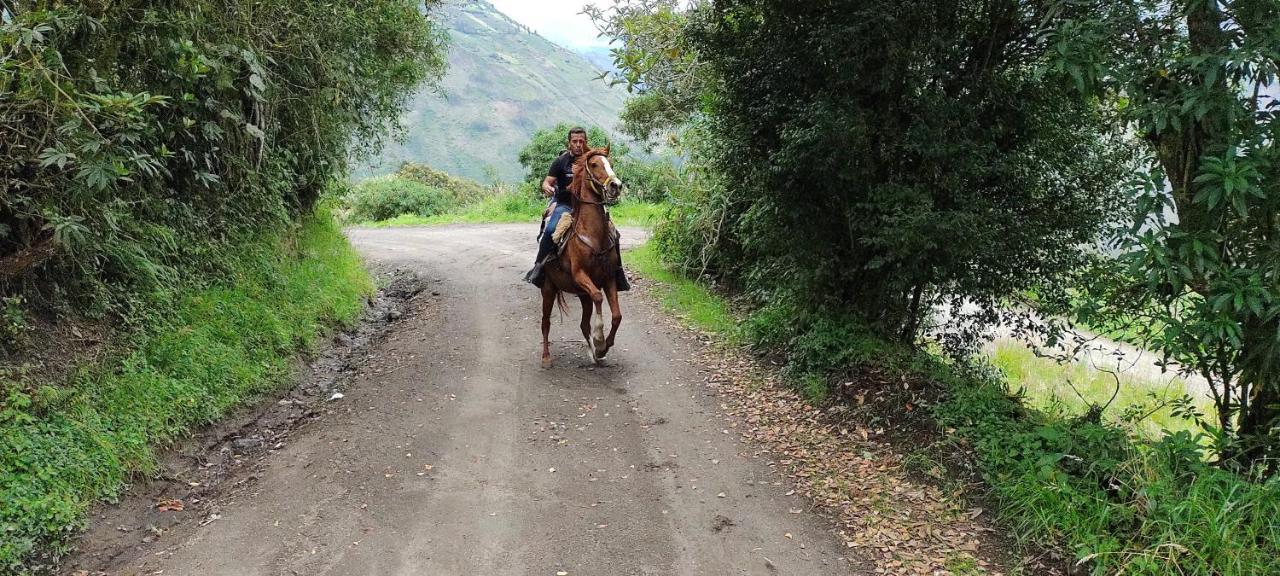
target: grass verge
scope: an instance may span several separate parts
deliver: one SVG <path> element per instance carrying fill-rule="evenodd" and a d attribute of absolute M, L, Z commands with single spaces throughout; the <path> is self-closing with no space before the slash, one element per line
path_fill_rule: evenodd
<path fill-rule="evenodd" d="M 1199 428 L 1194 422 L 1178 416 L 1176 407 L 1189 398 L 1191 406 L 1212 419 L 1215 408 L 1206 393 L 1197 393 L 1184 379 L 1173 377 L 1155 380 L 1131 372 L 1108 373 L 1079 362 L 1061 364 L 1052 359 L 1037 356 L 1030 348 L 1016 341 L 998 339 L 990 349 L 990 362 L 1003 373 L 1010 389 L 1019 390 L 1032 407 L 1065 419 L 1084 414 L 1093 406 L 1102 406 L 1111 403 L 1112 423 L 1129 427 L 1146 439 L 1157 440 L 1166 433 L 1179 431 L 1198 432 Z"/>
<path fill-rule="evenodd" d="M 155 449 L 225 415 L 229 410 L 288 382 L 294 355 L 314 347 L 328 327 L 355 323 L 373 287 L 357 256 L 331 218 L 317 216 L 304 221 L 298 230 L 283 237 L 266 237 L 241 248 L 224 283 L 186 294 L 123 347 L 129 350 L 100 365 L 81 367 L 67 383 L 37 385 L 23 381 L 20 374 L 0 375 L 0 557 L 0 573 L 23 573 L 43 566 L 65 553 L 72 535 L 83 526 L 85 512 L 94 502 L 116 496 L 130 475 L 153 472 Z"/>
<path fill-rule="evenodd" d="M 356 226 L 378 228 L 475 223 L 535 223 L 546 207 L 546 201 L 519 190 L 487 196 L 476 201 L 441 214 L 426 216 L 407 214 L 381 221 L 360 223 Z M 625 201 L 610 208 L 611 215 L 616 224 L 624 226 L 648 226 L 665 212 L 664 204 L 636 201 Z"/>
<path fill-rule="evenodd" d="M 627 259 L 638 273 L 658 281 L 654 289 L 660 302 L 695 328 L 725 334 L 785 357 L 793 385 L 812 401 L 834 400 L 831 390 L 832 377 L 871 370 L 939 383 L 943 395 L 930 406 L 932 418 L 957 450 L 971 453 L 999 507 L 1001 520 L 1020 540 L 1061 548 L 1073 555 L 1075 563 L 1094 574 L 1164 575 L 1171 574 L 1238 576 L 1280 573 L 1280 481 L 1258 484 L 1204 463 L 1197 434 L 1184 428 L 1151 442 L 1112 425 L 1038 410 L 1012 388 L 1005 376 L 992 368 L 955 366 L 925 353 L 899 348 L 834 314 L 811 319 L 787 313 L 785 305 L 772 305 L 743 317 L 735 316 L 721 296 L 666 269 L 653 246 L 632 251 Z"/>
<path fill-rule="evenodd" d="M 663 308 L 700 330 L 715 334 L 729 342 L 738 342 L 737 324 L 726 301 L 692 280 L 671 271 L 662 263 L 655 242 L 648 242 L 626 253 L 624 260 L 629 267 L 657 284 L 655 293 Z"/>

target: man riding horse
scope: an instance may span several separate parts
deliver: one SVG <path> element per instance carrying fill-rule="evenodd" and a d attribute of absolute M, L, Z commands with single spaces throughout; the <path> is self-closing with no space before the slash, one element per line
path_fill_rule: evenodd
<path fill-rule="evenodd" d="M 589 149 L 586 129 L 575 127 L 568 132 L 567 149 L 553 161 L 541 186 L 544 197 L 551 197 L 540 231 L 539 251 L 532 270 L 527 273 L 525 280 L 541 288 L 544 280 L 543 266 L 550 260 L 554 259 L 557 249 L 553 236 L 561 217 L 572 210 L 570 188 L 573 178 L 573 169 L 575 161 Z M 618 291 L 628 291 L 630 287 L 623 269 L 619 266 L 615 274 L 616 283 Z M 616 248 L 618 253 L 620 263 L 620 248 Z"/>

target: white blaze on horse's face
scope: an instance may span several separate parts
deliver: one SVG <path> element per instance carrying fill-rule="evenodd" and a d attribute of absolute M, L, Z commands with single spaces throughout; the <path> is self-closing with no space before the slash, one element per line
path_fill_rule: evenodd
<path fill-rule="evenodd" d="M 624 184 L 617 176 L 612 168 L 610 160 L 606 157 L 601 157 L 605 171 L 609 178 L 609 183 L 620 187 Z"/>
<path fill-rule="evenodd" d="M 616 201 L 621 192 L 624 183 L 618 177 L 612 168 L 610 160 L 607 156 L 600 156 L 603 166 L 608 178 L 607 184 L 608 192 L 610 197 L 607 201 L 612 202 Z"/>

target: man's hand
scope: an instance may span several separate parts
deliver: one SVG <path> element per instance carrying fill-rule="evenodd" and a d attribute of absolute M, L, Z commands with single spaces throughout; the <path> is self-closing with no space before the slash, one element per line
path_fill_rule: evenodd
<path fill-rule="evenodd" d="M 555 179 L 551 177 L 546 177 L 542 183 L 542 192 L 544 197 L 550 197 L 555 194 L 555 190 L 554 186 L 555 182 Z"/>

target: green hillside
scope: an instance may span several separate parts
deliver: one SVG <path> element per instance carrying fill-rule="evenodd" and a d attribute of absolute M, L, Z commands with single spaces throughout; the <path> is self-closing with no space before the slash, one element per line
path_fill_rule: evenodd
<path fill-rule="evenodd" d="M 614 126 L 627 93 L 595 79 L 601 72 L 583 57 L 549 41 L 503 15 L 486 1 L 454 1 L 440 9 L 451 36 L 448 74 L 442 83 L 444 95 L 428 91 L 419 94 L 401 120 L 408 132 L 405 142 L 388 146 L 377 163 L 359 172 L 358 177 L 393 173 L 404 160 L 422 163 L 451 173 L 487 182 L 492 174 L 509 181 L 523 176 L 516 155 L 536 129 L 561 122 Z"/>

